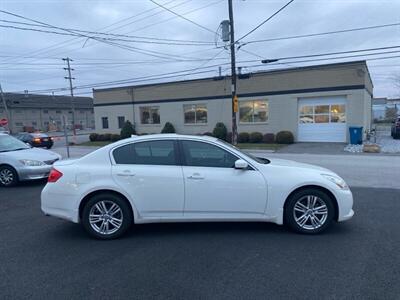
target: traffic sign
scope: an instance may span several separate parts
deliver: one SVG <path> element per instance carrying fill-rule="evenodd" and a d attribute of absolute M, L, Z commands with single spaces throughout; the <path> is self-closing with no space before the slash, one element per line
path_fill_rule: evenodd
<path fill-rule="evenodd" d="M 0 119 L 0 126 L 4 126 L 8 125 L 8 120 L 4 118 L 2 119 Z"/>

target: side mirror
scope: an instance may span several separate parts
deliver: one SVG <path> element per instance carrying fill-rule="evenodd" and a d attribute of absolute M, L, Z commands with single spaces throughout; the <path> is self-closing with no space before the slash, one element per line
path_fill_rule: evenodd
<path fill-rule="evenodd" d="M 235 169 L 241 169 L 243 170 L 248 168 L 248 163 L 245 161 L 241 159 L 239 159 L 235 161 Z"/>

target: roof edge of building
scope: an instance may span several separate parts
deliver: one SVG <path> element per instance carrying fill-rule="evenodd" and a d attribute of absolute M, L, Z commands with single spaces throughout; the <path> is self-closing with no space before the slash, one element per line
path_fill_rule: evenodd
<path fill-rule="evenodd" d="M 333 67 L 346 66 L 361 64 L 366 67 L 368 76 L 371 81 L 372 82 L 369 70 L 367 65 L 366 60 L 356 60 L 358 61 L 353 61 L 336 63 L 324 64 L 296 67 L 289 68 L 268 70 L 251 73 L 249 73 L 253 76 L 259 76 L 276 73 L 280 73 L 300 71 L 308 70 L 321 69 Z M 164 82 L 134 85 L 124 85 L 115 87 L 103 88 L 98 89 L 92 88 L 93 92 L 101 92 L 117 90 L 122 89 L 147 87 L 164 85 L 180 83 L 184 83 L 205 81 L 223 79 L 230 78 L 230 75 L 222 76 L 221 77 L 217 76 L 201 78 L 184 80 L 180 80 Z"/>

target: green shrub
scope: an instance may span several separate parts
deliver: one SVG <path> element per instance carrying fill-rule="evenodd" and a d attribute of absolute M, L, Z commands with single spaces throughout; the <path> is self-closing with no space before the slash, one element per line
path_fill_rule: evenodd
<path fill-rule="evenodd" d="M 96 133 L 91 133 L 89 136 L 90 141 L 92 142 L 97 141 L 98 137 L 98 134 Z"/>
<path fill-rule="evenodd" d="M 258 132 L 252 132 L 251 134 L 250 132 L 249 141 L 251 143 L 261 143 L 263 139 L 263 137 L 262 133 Z"/>
<path fill-rule="evenodd" d="M 287 131 L 281 131 L 277 133 L 276 138 L 276 142 L 279 144 L 290 144 L 294 143 L 294 137 L 292 133 L 293 132 Z"/>
<path fill-rule="evenodd" d="M 242 132 L 238 134 L 238 143 L 248 143 L 250 138 L 250 137 L 249 133 L 245 132 Z"/>
<path fill-rule="evenodd" d="M 136 134 L 135 128 L 134 127 L 132 123 L 128 120 L 124 123 L 124 124 L 122 128 L 120 133 L 120 137 L 121 139 L 130 138 L 131 136 Z"/>
<path fill-rule="evenodd" d="M 265 134 L 264 134 L 263 138 L 263 142 L 266 143 L 271 144 L 269 143 L 274 143 L 275 141 L 275 134 L 271 133 L 267 133 Z"/>
<path fill-rule="evenodd" d="M 115 142 L 121 139 L 121 136 L 118 134 L 111 134 L 110 139 L 111 142 Z"/>
<path fill-rule="evenodd" d="M 166 122 L 163 129 L 162 129 L 161 133 L 174 133 L 176 132 L 174 127 L 172 123 L 168 122 Z"/>
<path fill-rule="evenodd" d="M 215 127 L 213 131 L 213 136 L 217 138 L 222 140 L 226 140 L 227 136 L 227 129 L 225 125 L 221 122 L 218 122 Z"/>

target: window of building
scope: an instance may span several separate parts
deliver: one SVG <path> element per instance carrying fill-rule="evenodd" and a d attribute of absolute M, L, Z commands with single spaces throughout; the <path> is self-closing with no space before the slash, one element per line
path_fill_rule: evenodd
<path fill-rule="evenodd" d="M 190 166 L 207 167 L 234 168 L 235 162 L 238 158 L 232 154 L 221 148 L 207 143 L 194 141 L 182 141 L 183 151 L 186 165 Z"/>
<path fill-rule="evenodd" d="M 60 110 L 56 110 L 56 114 L 61 114 L 62 112 Z"/>
<path fill-rule="evenodd" d="M 102 120 L 102 127 L 103 129 L 107 129 L 109 128 L 108 117 L 103 117 L 101 118 Z"/>
<path fill-rule="evenodd" d="M 309 123 L 346 123 L 345 104 L 333 104 L 331 105 L 305 105 L 300 108 L 299 118 L 299 122 L 304 124 Z"/>
<path fill-rule="evenodd" d="M 156 165 L 176 165 L 177 163 L 175 153 L 174 141 L 169 140 L 167 141 L 158 141 L 142 142 L 131 144 L 125 145 L 118 148 L 113 151 L 113 155 L 114 159 L 117 164 L 133 164 Z"/>
<path fill-rule="evenodd" d="M 70 111 L 67 113 L 71 114 L 74 112 Z"/>
<path fill-rule="evenodd" d="M 22 127 L 23 125 L 23 123 L 21 122 L 15 122 L 15 126 L 17 126 Z"/>
<path fill-rule="evenodd" d="M 141 124 L 160 124 L 160 117 L 159 110 L 159 106 L 149 106 L 145 107 L 140 107 L 140 116 Z"/>
<path fill-rule="evenodd" d="M 207 122 L 207 106 L 204 104 L 192 104 L 188 105 L 184 105 L 183 107 L 184 111 L 184 123 L 187 124 L 206 124 Z"/>
<path fill-rule="evenodd" d="M 120 129 L 124 126 L 125 122 L 125 117 L 123 116 L 118 116 L 118 128 Z"/>
<path fill-rule="evenodd" d="M 32 126 L 37 126 L 37 122 L 36 121 L 32 121 Z"/>
<path fill-rule="evenodd" d="M 269 106 L 267 100 L 252 100 L 250 101 L 239 101 L 239 117 L 240 123 L 264 123 L 268 121 L 269 113 Z"/>

